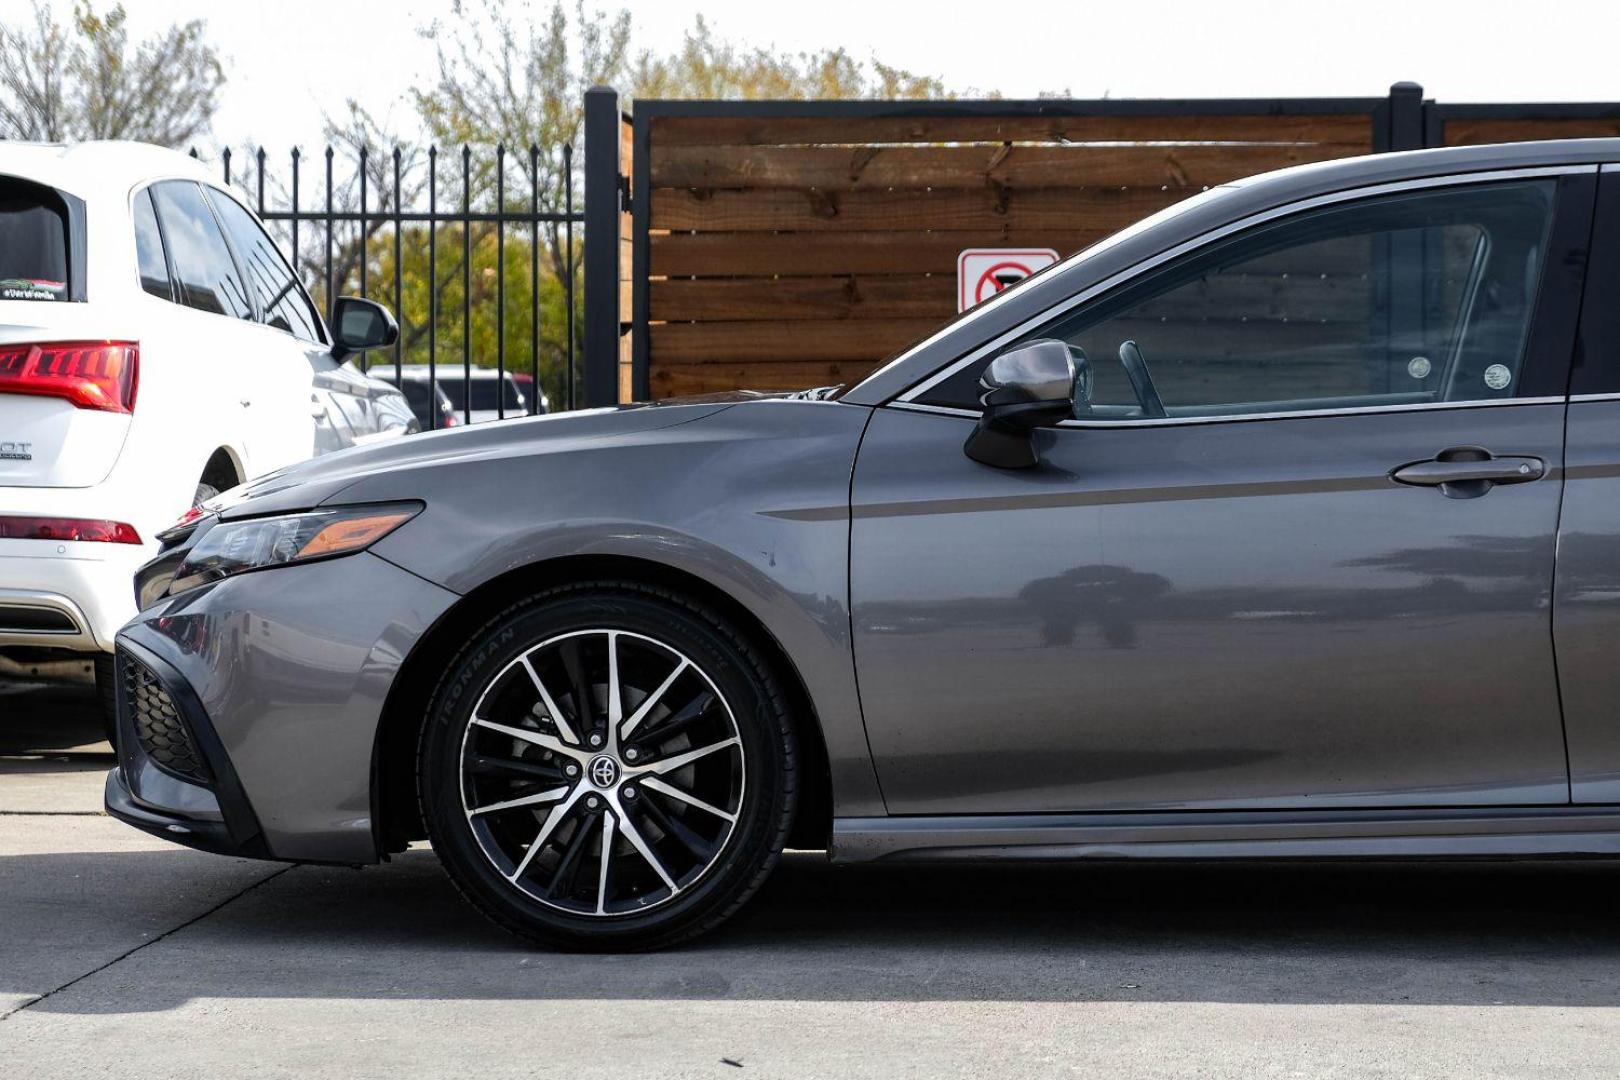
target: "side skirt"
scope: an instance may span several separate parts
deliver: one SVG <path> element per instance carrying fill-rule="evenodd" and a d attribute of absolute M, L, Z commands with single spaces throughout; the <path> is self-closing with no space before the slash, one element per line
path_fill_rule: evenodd
<path fill-rule="evenodd" d="M 1620 856 L 1620 806 L 1562 807 L 1376 810 L 1370 811 L 1239 811 L 837 818 L 834 822 L 831 858 L 837 862 L 1152 859 L 1390 858 Z"/>

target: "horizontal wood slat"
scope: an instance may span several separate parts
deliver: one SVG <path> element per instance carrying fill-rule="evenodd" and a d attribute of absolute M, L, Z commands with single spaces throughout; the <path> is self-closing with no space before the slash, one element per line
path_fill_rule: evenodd
<path fill-rule="evenodd" d="M 649 167 L 651 187 L 732 188 L 817 188 L 836 190 L 899 188 L 979 188 L 990 182 L 1023 187 L 1048 187 L 1086 185 L 1161 186 L 1197 189 L 1284 166 L 1356 154 L 1354 147 L 1305 145 L 1130 146 L 1126 147 L 1046 146 L 759 147 L 733 146 L 664 146 L 654 153 Z"/>
<path fill-rule="evenodd" d="M 650 369 L 650 389 L 654 398 L 732 391 L 741 388 L 768 392 L 797 390 L 826 385 L 851 384 L 860 380 L 877 367 L 877 362 L 706 363 L 700 364 L 661 362 Z"/>
<path fill-rule="evenodd" d="M 661 363 L 771 363 L 817 361 L 875 362 L 933 333 L 945 320 L 915 318 L 905 319 L 827 321 L 811 327 L 792 321 L 657 323 L 648 326 L 650 345 Z M 1106 341 L 1083 335 L 1077 340 L 1110 361 L 1120 341 L 1136 339 L 1151 367 L 1155 360 L 1169 364 L 1196 356 L 1201 362 L 1220 357 L 1288 356 L 1293 352 L 1358 340 L 1363 331 L 1356 323 L 1226 319 L 1210 317 L 1163 322 L 1153 319 L 1112 320 L 1106 327 Z"/>
<path fill-rule="evenodd" d="M 714 320 L 820 320 L 922 317 L 948 318 L 957 307 L 954 275 L 920 275 L 854 276 L 834 277 L 655 280 L 649 284 L 650 317 L 655 320 L 709 321 Z"/>
<path fill-rule="evenodd" d="M 1620 137 L 1620 117 L 1605 119 L 1577 118 L 1554 118 L 1517 120 L 1453 119 L 1444 121 L 1443 133 L 1445 144 L 1452 146 L 1572 138 Z"/>
<path fill-rule="evenodd" d="M 956 281 L 952 274 L 783 278 L 697 279 L 656 280 L 649 283 L 650 318 L 659 321 L 772 321 L 919 318 L 947 319 L 957 311 Z M 1292 276 L 1252 274 L 1219 276 L 1182 290 L 1172 299 L 1144 304 L 1143 313 L 1180 316 L 1241 314 L 1256 318 L 1351 319 L 1365 314 L 1371 302 L 1371 282 L 1361 275 Z"/>
<path fill-rule="evenodd" d="M 1271 115 L 1028 117 L 1004 116 L 843 118 L 785 117 L 655 117 L 651 122 L 651 139 L 656 147 L 739 144 L 748 145 L 987 142 L 1210 141 L 1317 143 L 1371 148 L 1371 120 L 1367 114 L 1336 115 Z"/>
<path fill-rule="evenodd" d="M 650 271 L 653 276 L 700 277 L 769 275 L 808 276 L 859 274 L 950 274 L 954 280 L 958 255 L 966 247 L 1051 248 L 1066 257 L 1112 233 L 1111 229 L 1071 231 L 1008 231 L 1001 233 L 874 232 L 845 234 L 676 233 L 649 237 Z M 1253 271 L 1331 273 L 1362 272 L 1368 268 L 1367 252 L 1344 245 L 1297 248 L 1257 258 L 1249 265 Z"/>
<path fill-rule="evenodd" d="M 802 323 L 765 321 L 650 324 L 648 330 L 650 347 L 660 363 L 745 361 L 765 363 L 796 361 L 874 361 L 933 332 L 946 320 L 926 318 L 847 321 L 828 321 L 807 329 Z"/>
<path fill-rule="evenodd" d="M 832 235 L 818 234 L 681 233 L 650 236 L 650 272 L 656 276 L 785 275 L 955 273 L 957 258 L 963 248 L 978 246 L 1007 247 L 1049 247 L 1066 256 L 1108 235 L 1111 230 L 1098 229 L 1081 232 L 932 233 L 914 232 L 876 232 Z"/>
<path fill-rule="evenodd" d="M 1132 187 L 1081 187 L 1022 189 L 981 187 L 974 189 L 865 190 L 834 192 L 811 189 L 712 190 L 659 188 L 651 194 L 651 228 L 694 231 L 783 231 L 850 232 L 881 230 L 975 231 L 1094 228 L 1119 229 L 1193 193 L 1184 188 Z"/>

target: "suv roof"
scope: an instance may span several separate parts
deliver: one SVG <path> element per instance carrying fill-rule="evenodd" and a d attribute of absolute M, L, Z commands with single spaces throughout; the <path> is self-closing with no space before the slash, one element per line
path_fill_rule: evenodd
<path fill-rule="evenodd" d="M 212 171 L 186 154 L 145 143 L 122 141 L 95 141 L 73 144 L 30 143 L 5 141 L 0 142 L 0 174 L 27 178 L 90 201 L 96 197 L 112 194 L 121 199 L 135 185 L 161 177 L 182 177 L 214 183 Z"/>

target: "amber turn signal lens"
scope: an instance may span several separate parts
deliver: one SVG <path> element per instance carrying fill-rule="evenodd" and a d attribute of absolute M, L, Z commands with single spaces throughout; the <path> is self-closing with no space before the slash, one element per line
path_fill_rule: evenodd
<path fill-rule="evenodd" d="M 343 519 L 326 525 L 299 549 L 297 559 L 345 553 L 363 548 L 381 537 L 412 516 L 411 512 L 392 511 L 368 516 Z"/>

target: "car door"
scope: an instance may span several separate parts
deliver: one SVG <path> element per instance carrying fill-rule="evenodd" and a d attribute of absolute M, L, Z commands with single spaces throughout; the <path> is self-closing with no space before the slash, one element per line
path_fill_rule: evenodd
<path fill-rule="evenodd" d="M 1272 214 L 979 350 L 875 413 L 861 446 L 852 488 L 851 599 L 857 673 L 869 738 L 885 800 L 892 814 L 949 814 L 1145 808 L 1319 808 L 1565 803 L 1568 778 L 1550 632 L 1550 598 L 1561 487 L 1565 388 L 1594 181 L 1590 173 L 1414 183 Z M 967 459 L 961 447 L 975 425 L 978 374 L 997 351 L 1030 338 L 1060 338 L 1088 361 L 1090 400 L 1057 429 L 1036 433 L 1040 464 L 1029 470 L 996 469 Z M 1120 357 L 1140 355 L 1151 389 L 1139 393 Z"/>
<path fill-rule="evenodd" d="M 324 449 L 318 434 L 327 410 L 317 384 L 321 373 L 339 363 L 332 357 L 326 329 L 288 262 L 256 219 L 227 192 L 206 186 L 207 197 L 228 240 L 254 304 L 255 318 L 248 359 L 252 401 L 249 419 L 253 435 L 254 469 L 259 474 L 303 460 Z"/>
<path fill-rule="evenodd" d="M 1620 802 L 1620 724 L 1616 724 L 1616 701 L 1620 699 L 1620 482 L 1620 164 L 1605 166 L 1600 178 L 1592 249 L 1581 316 L 1579 359 L 1572 376 L 1567 438 L 1566 487 L 1561 519 L 1554 605 L 1554 636 L 1568 739 L 1572 797 L 1575 803 L 1608 804 Z"/>

